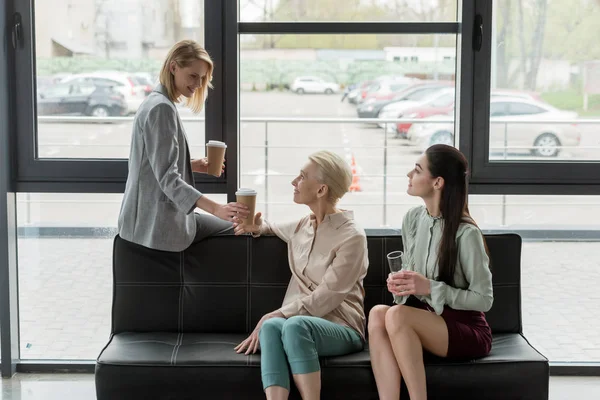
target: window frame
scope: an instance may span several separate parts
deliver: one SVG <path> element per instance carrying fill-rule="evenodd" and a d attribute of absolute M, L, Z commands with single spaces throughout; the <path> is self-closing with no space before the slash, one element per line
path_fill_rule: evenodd
<path fill-rule="evenodd" d="M 590 174 L 596 163 L 568 164 L 570 173 L 555 174 L 556 169 L 565 165 L 541 163 L 523 165 L 513 162 L 502 165 L 489 165 L 486 161 L 489 120 L 491 47 L 491 0 L 458 0 L 459 17 L 456 22 L 375 23 L 339 22 L 297 23 L 260 23 L 238 22 L 238 2 L 205 0 L 205 45 L 215 62 L 214 86 L 206 105 L 206 139 L 223 140 L 229 144 L 228 167 L 225 177 L 197 179 L 197 187 L 205 193 L 227 193 L 229 200 L 233 199 L 238 180 L 239 82 L 239 33 L 331 34 L 348 32 L 402 34 L 452 33 L 457 35 L 456 60 L 456 77 L 461 83 L 456 89 L 457 110 L 461 110 L 456 117 L 457 144 L 472 165 L 471 194 L 596 194 L 600 192 L 600 177 L 594 180 Z M 20 12 L 22 20 L 22 39 L 17 52 L 13 51 L 9 34 L 7 49 L 0 58 L 0 170 L 0 319 L 2 359 L 2 376 L 9 377 L 16 371 L 27 372 L 84 371 L 93 372 L 94 362 L 85 360 L 56 362 L 49 360 L 28 362 L 19 360 L 19 318 L 18 314 L 16 192 L 55 192 L 110 193 L 123 192 L 127 174 L 127 160 L 41 160 L 36 158 L 37 146 L 35 69 L 34 0 L 0 0 L 0 29 L 7 33 L 12 28 L 13 12 Z M 600 363 L 554 363 L 550 368 L 551 375 L 600 375 Z M 473 51 L 476 28 L 473 22 L 477 13 L 483 17 L 483 37 L 481 50 Z M 531 178 L 549 167 L 553 173 Z M 582 176 L 576 180 L 565 180 L 567 176 Z"/>
<path fill-rule="evenodd" d="M 526 162 L 515 160 L 501 161 L 489 159 L 489 116 L 490 111 L 492 44 L 493 5 L 491 0 L 476 1 L 475 12 L 483 18 L 482 28 L 483 32 L 481 49 L 473 54 L 474 85 L 478 89 L 473 91 L 473 129 L 469 132 L 470 136 L 460 147 L 470 161 L 471 169 L 470 194 L 553 194 L 557 195 L 576 194 L 600 194 L 600 176 L 597 172 L 600 161 L 575 162 L 545 161 Z"/>
<path fill-rule="evenodd" d="M 16 190 L 22 192 L 47 192 L 118 193 L 124 191 L 128 170 L 127 159 L 57 159 L 38 158 L 38 145 L 37 108 L 36 104 L 37 90 L 35 83 L 36 70 L 35 15 L 34 0 L 25 0 L 14 3 L 14 12 L 19 13 L 22 20 L 21 43 L 14 55 L 15 77 L 19 90 L 15 94 L 15 101 L 19 106 L 16 111 Z M 220 3 L 206 0 L 204 4 L 205 8 L 205 46 L 214 59 L 216 67 L 213 80 L 215 88 L 209 96 L 206 105 L 205 140 L 229 141 L 229 148 L 236 148 L 238 143 L 232 143 L 230 137 L 224 133 L 225 124 L 222 118 L 223 102 L 223 51 L 220 39 L 222 30 L 223 9 Z M 217 178 L 206 175 L 195 175 L 196 188 L 205 193 L 226 193 L 228 187 L 237 185 L 237 174 L 227 171 L 237 171 L 236 152 L 227 156 L 228 169 L 222 177 Z"/>

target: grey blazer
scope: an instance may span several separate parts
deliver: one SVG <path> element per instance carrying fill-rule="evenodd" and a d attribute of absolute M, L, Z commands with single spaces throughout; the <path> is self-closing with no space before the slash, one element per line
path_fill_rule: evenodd
<path fill-rule="evenodd" d="M 166 251 L 180 251 L 191 245 L 196 233 L 196 223 L 194 215 L 195 204 L 202 194 L 195 189 L 190 156 L 186 135 L 176 107 L 168 98 L 164 87 L 160 84 L 143 102 L 137 112 L 134 120 L 128 170 L 128 176 L 118 223 L 118 233 L 124 239 L 151 248 Z"/>

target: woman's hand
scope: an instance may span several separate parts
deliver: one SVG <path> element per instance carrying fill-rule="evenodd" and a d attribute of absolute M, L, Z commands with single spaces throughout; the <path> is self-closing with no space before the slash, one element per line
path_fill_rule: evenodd
<path fill-rule="evenodd" d="M 235 218 L 239 218 L 241 219 L 246 218 L 249 214 L 249 210 L 247 206 L 241 203 L 233 202 L 225 205 L 218 205 L 215 210 L 213 214 L 214 215 L 226 221 L 234 222 Z"/>
<path fill-rule="evenodd" d="M 265 315 L 262 317 L 249 337 L 237 346 L 236 345 L 235 350 L 238 354 L 244 352 L 245 352 L 245 355 L 254 354 L 259 348 L 259 333 L 263 323 L 267 320 L 273 318 L 285 318 L 282 312 L 278 310 Z"/>
<path fill-rule="evenodd" d="M 431 287 L 429 279 L 419 273 L 412 271 L 400 271 L 396 273 L 388 275 L 387 283 L 388 291 L 397 296 L 420 295 L 429 295 L 431 292 Z"/>
<path fill-rule="evenodd" d="M 262 215 L 259 211 L 255 216 L 254 220 L 252 225 L 248 224 L 243 224 L 242 218 L 236 217 L 234 219 L 234 231 L 235 235 L 240 235 L 248 233 L 252 234 L 256 234 L 260 233 L 260 231 L 262 224 Z"/>
<path fill-rule="evenodd" d="M 193 172 L 207 174 L 209 165 L 208 158 L 204 157 L 206 158 L 196 159 L 195 159 L 191 161 L 192 169 Z M 223 164 L 222 167 L 222 174 L 225 170 L 225 164 Z"/>

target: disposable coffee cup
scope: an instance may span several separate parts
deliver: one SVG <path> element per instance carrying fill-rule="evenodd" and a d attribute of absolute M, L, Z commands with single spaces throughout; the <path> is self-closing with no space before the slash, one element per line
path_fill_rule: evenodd
<path fill-rule="evenodd" d="M 254 221 L 257 192 L 255 190 L 246 188 L 240 188 L 236 193 L 236 201 L 247 206 L 249 210 L 247 211 L 249 212 L 248 217 L 242 220 L 242 225 L 253 225 Z"/>
<path fill-rule="evenodd" d="M 207 152 L 207 156 L 209 165 L 207 173 L 216 177 L 220 177 L 222 173 L 222 167 L 227 146 L 226 144 L 219 141 L 211 140 L 206 144 Z"/>

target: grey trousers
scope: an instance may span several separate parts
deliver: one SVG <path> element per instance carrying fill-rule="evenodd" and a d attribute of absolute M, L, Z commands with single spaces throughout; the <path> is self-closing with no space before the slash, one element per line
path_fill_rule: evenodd
<path fill-rule="evenodd" d="M 215 216 L 208 214 L 203 214 L 195 213 L 196 227 L 196 234 L 192 244 L 196 243 L 208 237 L 213 236 L 227 234 L 233 234 L 234 232 L 232 223 L 223 220 Z"/>

